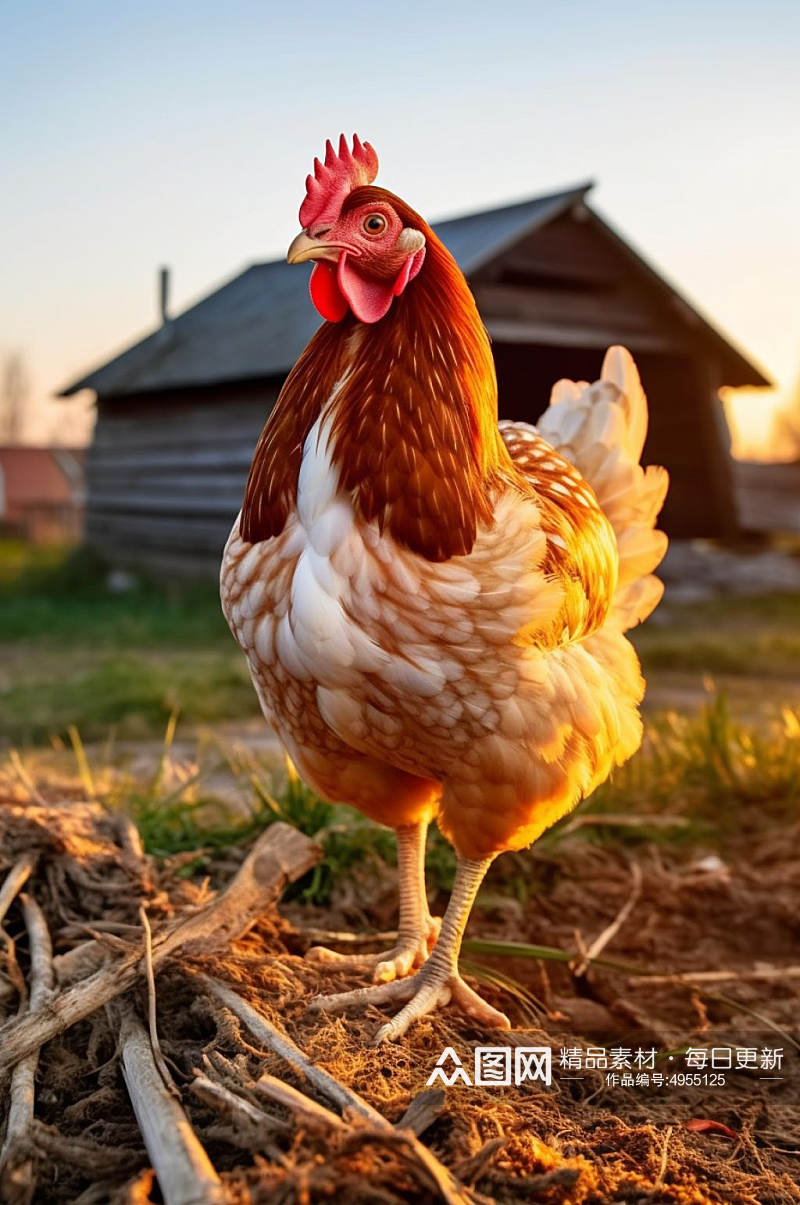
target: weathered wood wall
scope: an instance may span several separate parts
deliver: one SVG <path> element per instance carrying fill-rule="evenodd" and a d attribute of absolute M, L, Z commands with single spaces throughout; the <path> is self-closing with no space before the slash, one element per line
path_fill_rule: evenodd
<path fill-rule="evenodd" d="M 742 530 L 754 533 L 769 533 L 800 534 L 800 460 L 790 463 L 734 462 L 734 478 L 739 520 Z"/>
<path fill-rule="evenodd" d="M 527 237 L 478 271 L 470 279 L 478 306 L 492 336 L 501 342 L 603 349 L 616 342 L 636 347 L 637 351 L 676 352 L 686 351 L 686 330 L 675 312 L 661 300 L 588 216 L 584 221 L 567 214 Z"/>
<path fill-rule="evenodd" d="M 98 419 L 87 467 L 89 498 L 86 535 L 93 546 L 112 563 L 160 573 L 207 576 L 218 571 L 222 549 L 239 508 L 255 444 L 278 392 L 279 383 L 262 383 L 176 393 L 101 400 L 98 405 Z"/>
<path fill-rule="evenodd" d="M 143 569 L 158 575 L 210 576 L 218 571 L 221 552 L 241 501 L 254 446 L 279 390 L 279 382 L 181 393 L 101 400 L 95 436 L 87 464 L 89 497 L 87 532 L 89 540 L 110 563 Z M 672 537 L 727 535 L 736 522 L 735 508 L 714 489 L 710 465 L 715 448 L 701 381 L 691 360 L 651 354 L 641 358 L 642 377 L 651 400 L 652 418 L 645 461 L 665 464 L 672 476 L 671 491 L 661 524 Z M 502 416 L 534 422 L 546 406 L 552 382 L 567 371 L 578 378 L 595 379 L 603 357 L 599 349 L 530 347 L 495 344 Z M 748 514 L 753 511 L 757 492 L 745 490 Z"/>
<path fill-rule="evenodd" d="M 633 262 L 626 259 L 590 214 L 583 221 L 567 214 L 530 235 L 478 271 L 471 281 L 481 313 L 494 340 L 502 416 L 534 422 L 546 405 L 552 383 L 561 377 L 594 380 L 599 374 L 604 350 L 613 343 L 624 343 L 636 358 L 650 403 L 650 430 L 644 462 L 664 464 L 670 471 L 671 487 L 660 524 L 672 537 L 723 537 L 734 534 L 736 524 L 724 414 L 715 390 L 720 385 L 708 349 L 697 340 L 671 295 L 658 293 Z"/>
<path fill-rule="evenodd" d="M 735 507 L 721 471 L 729 461 L 714 421 L 714 408 L 721 405 L 713 396 L 701 363 L 688 357 L 640 351 L 633 347 L 650 404 L 650 426 L 643 462 L 662 464 L 670 471 L 671 486 L 660 524 L 674 538 L 723 537 L 733 534 L 736 523 Z M 529 347 L 523 345 L 494 343 L 494 353 L 497 366 L 502 416 L 534 423 L 547 405 L 552 384 L 566 374 L 573 379 L 595 380 L 599 375 L 604 351 L 599 348 Z"/>

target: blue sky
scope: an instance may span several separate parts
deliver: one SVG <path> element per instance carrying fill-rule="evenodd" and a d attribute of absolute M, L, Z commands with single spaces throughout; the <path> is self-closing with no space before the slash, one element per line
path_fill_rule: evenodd
<path fill-rule="evenodd" d="M 595 178 L 594 204 L 772 374 L 786 393 L 800 369 L 800 150 L 800 5 L 780 2 L 609 3 L 359 3 L 157 3 L 147 0 L 126 7 L 88 0 L 0 2 L 0 75 L 3 97 L 6 180 L 0 194 L 1 238 L 0 355 L 15 347 L 24 351 L 40 406 L 49 393 L 151 327 L 155 316 L 155 272 L 160 262 L 172 265 L 174 308 L 182 306 L 249 262 L 281 255 L 295 232 L 305 173 L 327 137 L 356 130 L 375 145 L 382 162 L 380 179 L 432 219 Z M 767 410 L 764 399 L 749 404 L 751 417 Z"/>

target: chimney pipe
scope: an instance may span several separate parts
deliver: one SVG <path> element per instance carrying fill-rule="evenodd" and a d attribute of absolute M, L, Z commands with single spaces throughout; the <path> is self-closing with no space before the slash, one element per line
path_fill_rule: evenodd
<path fill-rule="evenodd" d="M 159 311 L 162 326 L 169 322 L 169 313 L 170 269 L 166 266 L 162 266 L 159 270 L 158 280 L 159 292 Z"/>

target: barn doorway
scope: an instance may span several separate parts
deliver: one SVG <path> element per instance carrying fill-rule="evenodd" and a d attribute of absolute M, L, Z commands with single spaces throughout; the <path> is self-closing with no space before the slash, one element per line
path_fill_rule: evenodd
<path fill-rule="evenodd" d="M 650 407 L 650 424 L 643 462 L 663 464 L 670 472 L 671 484 L 660 525 L 674 538 L 723 537 L 732 533 L 736 523 L 725 425 L 711 392 L 709 370 L 703 362 L 686 355 L 647 352 L 635 354 Z M 597 348 L 498 343 L 492 346 L 498 378 L 500 417 L 534 423 L 547 405 L 553 383 L 564 376 L 591 381 L 599 376 L 604 352 Z"/>

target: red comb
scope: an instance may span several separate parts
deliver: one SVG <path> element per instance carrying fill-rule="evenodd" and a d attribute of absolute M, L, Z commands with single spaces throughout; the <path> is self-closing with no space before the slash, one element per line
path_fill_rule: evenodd
<path fill-rule="evenodd" d="M 354 133 L 352 152 L 348 147 L 347 138 L 341 134 L 337 154 L 329 139 L 326 143 L 325 164 L 314 158 L 314 175 L 309 175 L 306 180 L 306 195 L 300 209 L 299 218 L 302 227 L 307 230 L 311 225 L 332 224 L 338 216 L 341 205 L 347 195 L 355 188 L 371 183 L 378 173 L 378 158 L 370 143 L 362 143 Z"/>

